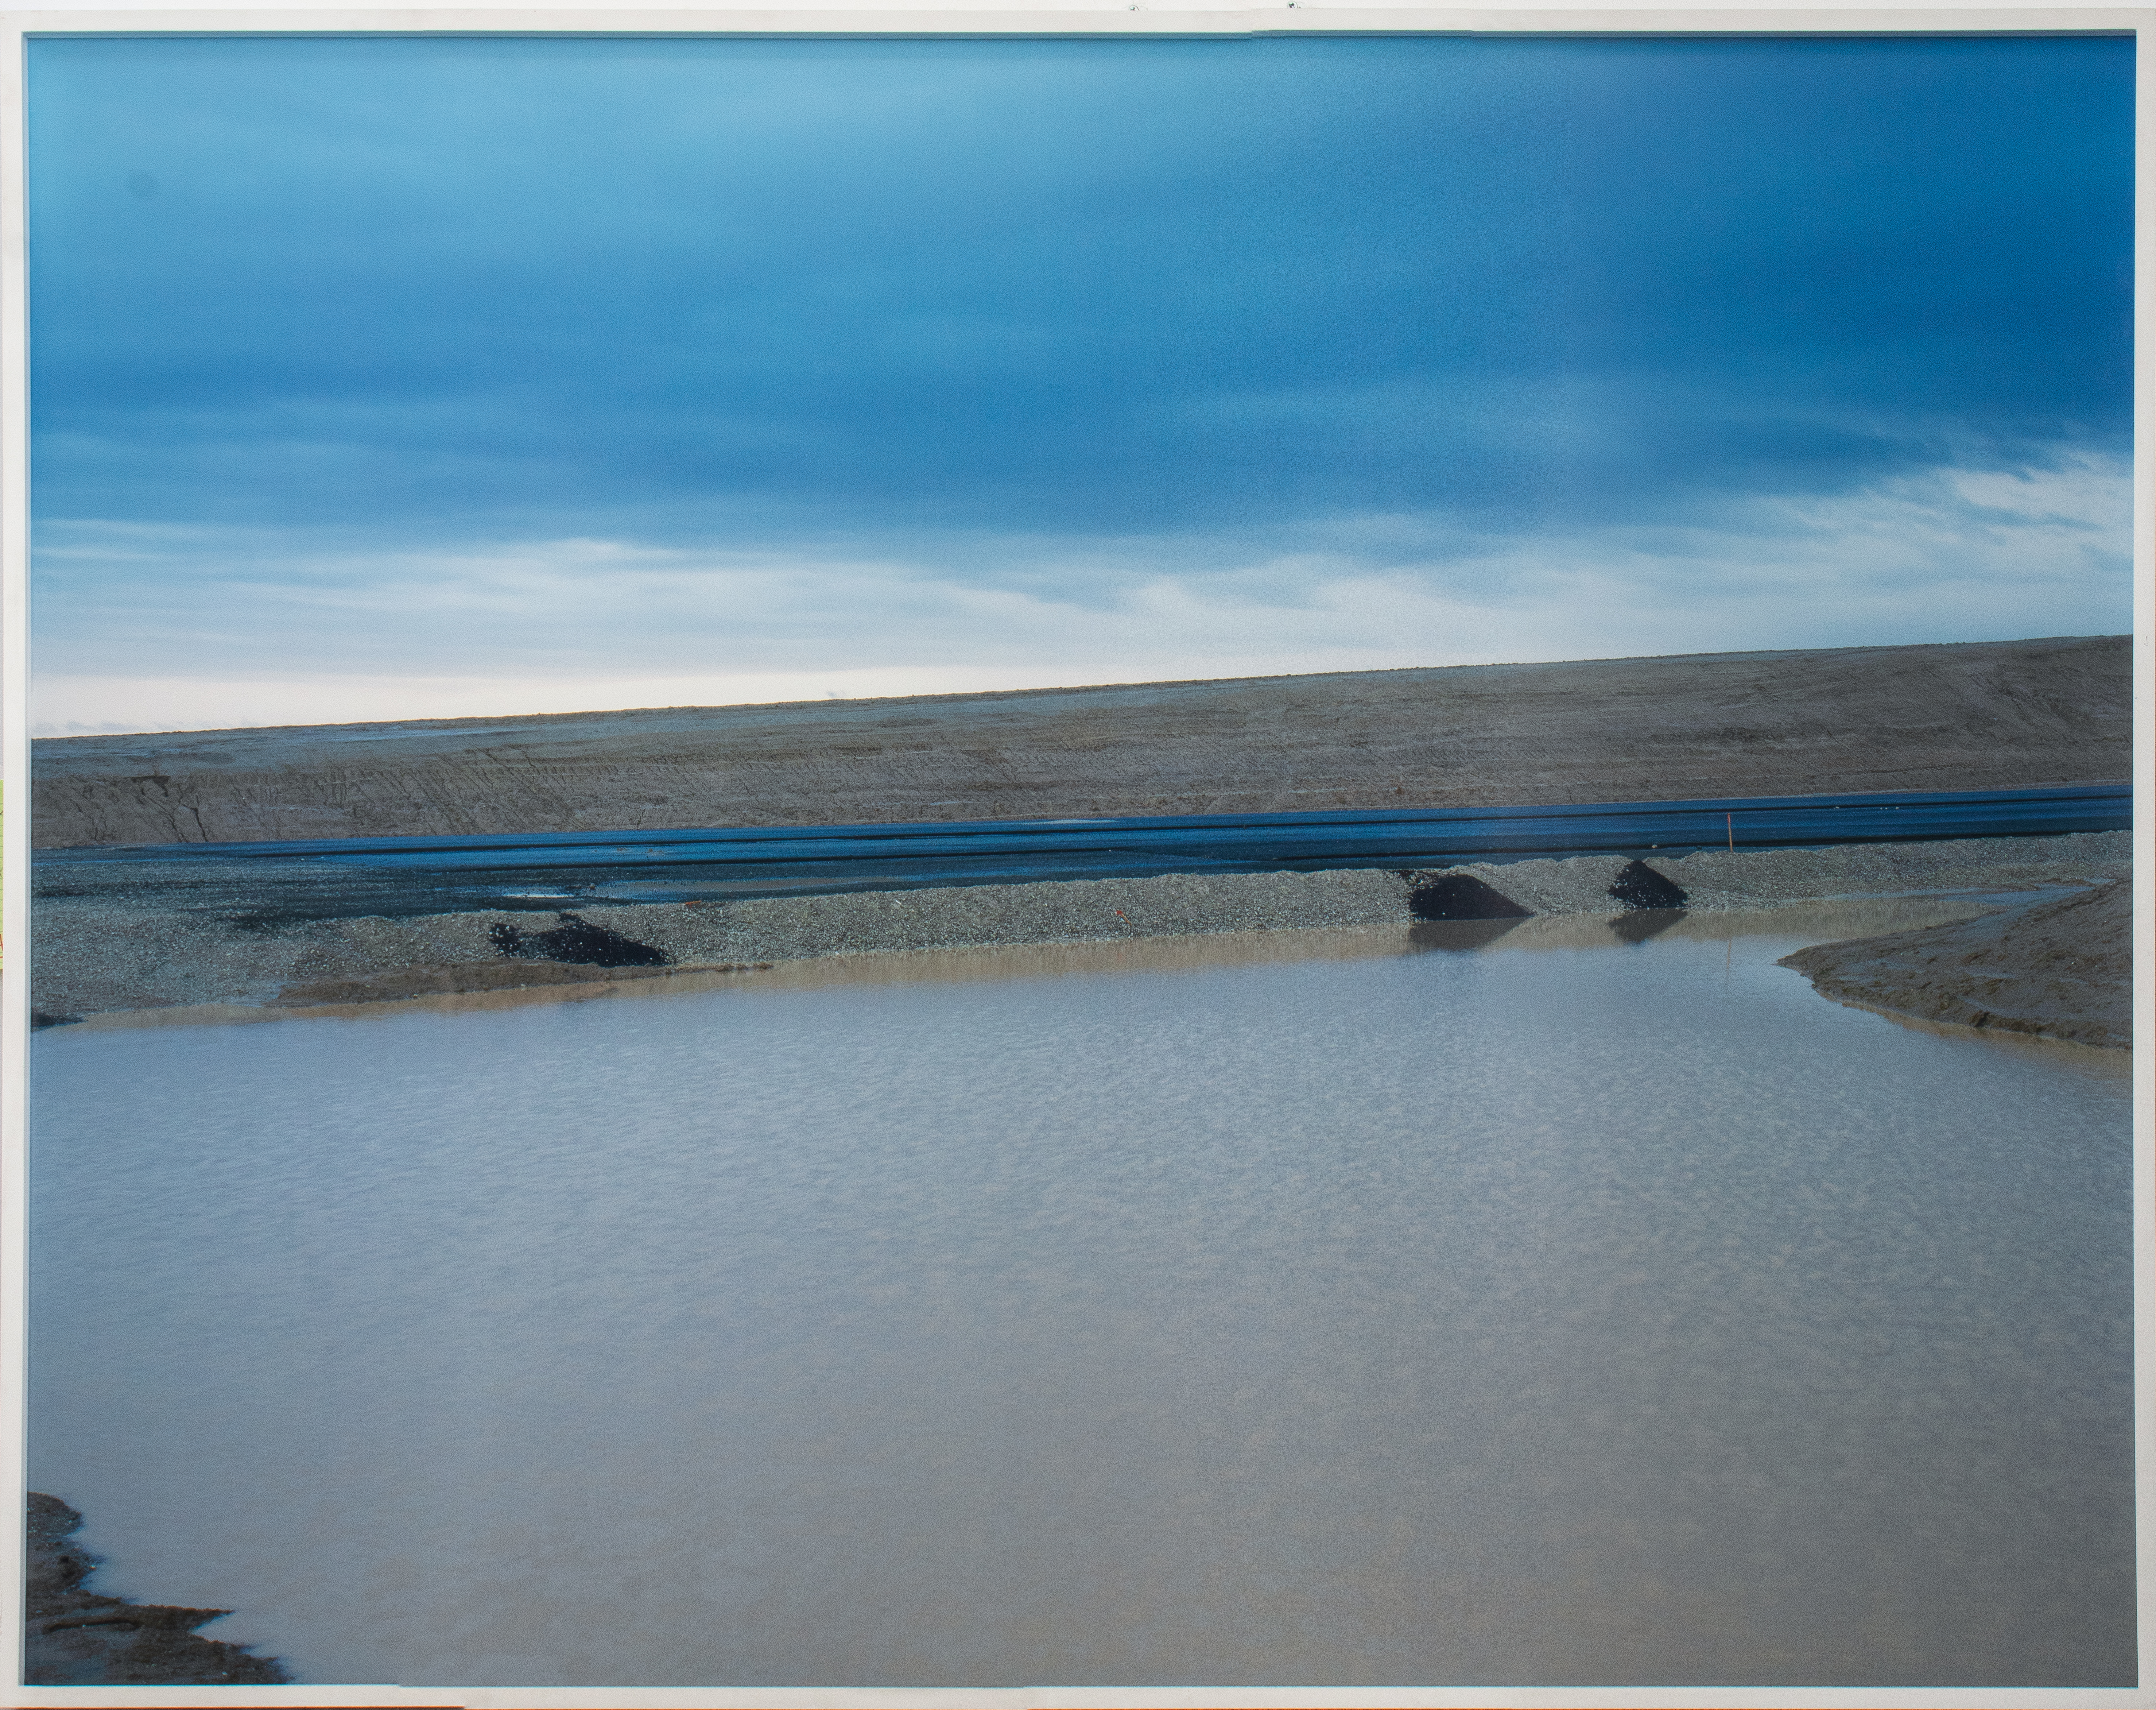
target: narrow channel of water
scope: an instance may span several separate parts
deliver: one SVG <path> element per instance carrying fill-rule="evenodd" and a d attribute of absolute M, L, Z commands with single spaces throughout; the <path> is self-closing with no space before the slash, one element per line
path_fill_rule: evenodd
<path fill-rule="evenodd" d="M 449 1685 L 1568 1684 L 2127 1685 L 2134 1679 L 2129 1431 L 2131 1115 L 2123 1055 L 1935 1033 L 1825 1002 L 1774 958 L 1826 932 L 1784 916 L 1732 938 L 1688 922 L 1630 946 L 1515 932 L 1477 951 L 1430 931 L 1309 936 L 1301 960 L 1191 957 L 957 978 L 841 982 L 241 1026 L 54 1030 L 33 1039 L 33 1481 L 86 1511 L 111 1591 L 242 1612 L 211 1632 L 264 1645 L 305 1679 Z"/>

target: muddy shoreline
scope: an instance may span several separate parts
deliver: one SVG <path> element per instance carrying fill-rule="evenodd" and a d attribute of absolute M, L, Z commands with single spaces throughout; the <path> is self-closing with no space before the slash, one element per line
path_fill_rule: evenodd
<path fill-rule="evenodd" d="M 1952 892 L 2023 893 L 2123 880 L 2131 871 L 2128 832 L 1784 850 L 1697 851 L 1679 857 L 1583 856 L 1420 871 L 1378 870 L 1163 876 L 695 902 L 565 906 L 554 915 L 491 911 L 249 924 L 159 893 L 126 889 L 40 899 L 33 932 L 32 1004 L 40 1024 L 64 1023 L 121 1013 L 236 1005 L 280 1014 L 444 994 L 552 988 L 563 991 L 685 973 L 752 981 L 769 968 L 831 958 L 1011 946 L 1104 943 L 1172 937 L 1684 910 L 1697 914 L 1753 911 L 1799 901 Z"/>
<path fill-rule="evenodd" d="M 72 1535 L 83 1523 L 83 1515 L 52 1496 L 31 1492 L 26 1502 L 27 1561 L 23 1684 L 48 1686 L 278 1685 L 291 1678 L 275 1660 L 257 1656 L 248 1648 L 203 1637 L 195 1630 L 232 1611 L 143 1604 L 90 1592 L 86 1583 L 98 1569 L 98 1559 L 74 1543 Z"/>
<path fill-rule="evenodd" d="M 2132 1045 L 2131 883 L 2122 879 L 2061 898 L 2004 908 L 1971 922 L 1808 947 L 1781 960 L 1809 976 L 1820 994 L 1843 1003 L 1922 1020 L 2061 1040 L 2108 1049 L 2128 1049 Z"/>

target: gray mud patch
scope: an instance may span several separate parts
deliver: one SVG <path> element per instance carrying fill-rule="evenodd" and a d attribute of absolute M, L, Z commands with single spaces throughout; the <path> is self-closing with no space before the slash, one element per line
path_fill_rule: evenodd
<path fill-rule="evenodd" d="M 519 959 L 507 961 L 466 963 L 398 968 L 359 978 L 302 982 L 284 987 L 268 1003 L 269 1007 L 290 1008 L 388 1002 L 435 994 L 468 994 L 565 985 L 611 985 L 620 981 L 675 974 L 680 971 L 667 966 L 622 967 Z M 719 963 L 698 968 L 699 973 L 730 973 L 768 970 L 773 963 Z"/>

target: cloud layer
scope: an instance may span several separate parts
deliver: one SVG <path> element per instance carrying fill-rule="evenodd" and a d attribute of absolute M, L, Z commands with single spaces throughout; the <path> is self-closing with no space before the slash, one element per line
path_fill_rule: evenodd
<path fill-rule="evenodd" d="M 198 721 L 205 707 L 361 704 L 410 716 L 399 696 L 604 695 L 665 682 L 720 700 L 891 683 L 963 686 L 2125 629 L 2132 44 L 2108 40 L 725 42 L 100 39 L 33 43 L 30 126 L 39 719 Z"/>

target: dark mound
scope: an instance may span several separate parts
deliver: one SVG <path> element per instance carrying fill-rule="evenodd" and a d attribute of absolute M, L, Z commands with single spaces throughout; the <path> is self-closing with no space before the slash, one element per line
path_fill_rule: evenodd
<path fill-rule="evenodd" d="M 1411 873 L 1405 875 L 1410 883 L 1409 908 L 1414 918 L 1424 921 L 1466 921 L 1514 920 L 1528 917 L 1532 913 L 1478 878 L 1466 873 L 1449 872 L 1435 876 Z"/>
<path fill-rule="evenodd" d="M 1688 892 L 1642 860 L 1635 859 L 1621 870 L 1609 888 L 1608 894 L 1629 909 L 1681 909 L 1687 905 Z"/>
<path fill-rule="evenodd" d="M 557 916 L 561 924 L 545 932 L 526 932 L 505 922 L 490 926 L 488 935 L 504 956 L 564 963 L 617 967 L 666 965 L 670 959 L 665 952 L 564 911 Z"/>

